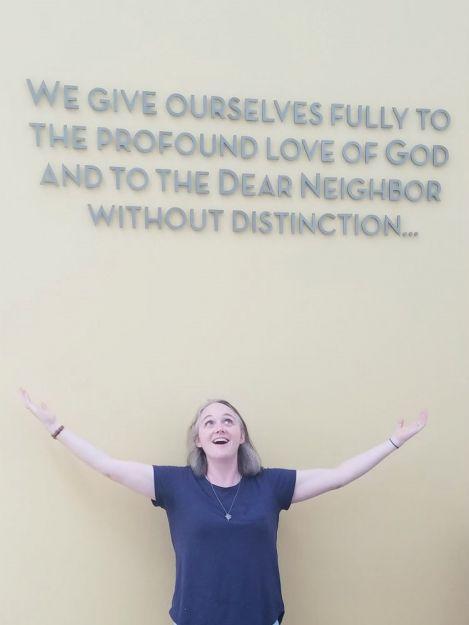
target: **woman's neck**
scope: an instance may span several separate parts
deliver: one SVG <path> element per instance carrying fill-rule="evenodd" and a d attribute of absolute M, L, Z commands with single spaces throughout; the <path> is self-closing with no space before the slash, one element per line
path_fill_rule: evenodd
<path fill-rule="evenodd" d="M 228 464 L 224 463 L 209 462 L 206 477 L 212 484 L 224 487 L 233 486 L 240 482 L 241 476 L 238 470 L 237 461 L 237 457 L 234 463 Z"/>

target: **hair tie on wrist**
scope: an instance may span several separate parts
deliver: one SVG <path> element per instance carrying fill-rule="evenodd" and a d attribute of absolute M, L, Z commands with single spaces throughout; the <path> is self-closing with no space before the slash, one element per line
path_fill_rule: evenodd
<path fill-rule="evenodd" d="M 62 425 L 52 434 L 51 435 L 55 440 L 56 438 L 60 432 L 64 429 L 64 426 Z"/>
<path fill-rule="evenodd" d="M 399 446 L 398 446 L 393 442 L 391 438 L 389 438 L 389 441 L 393 444 L 396 449 L 399 449 Z"/>

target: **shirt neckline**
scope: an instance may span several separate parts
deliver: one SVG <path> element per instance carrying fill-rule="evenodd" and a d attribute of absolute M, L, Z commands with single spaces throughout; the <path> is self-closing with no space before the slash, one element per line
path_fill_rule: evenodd
<path fill-rule="evenodd" d="M 210 482 L 206 476 L 204 476 L 205 481 L 206 479 L 207 484 L 220 489 L 227 490 L 237 488 L 240 484 L 243 478 L 243 475 L 241 478 L 239 482 L 234 485 L 226 487 L 217 485 L 213 483 Z"/>

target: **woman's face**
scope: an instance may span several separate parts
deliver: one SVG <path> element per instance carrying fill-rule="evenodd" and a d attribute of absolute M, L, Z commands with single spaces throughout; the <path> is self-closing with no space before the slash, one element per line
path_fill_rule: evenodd
<path fill-rule="evenodd" d="M 207 457 L 220 458 L 237 455 L 239 445 L 245 441 L 245 438 L 241 422 L 239 418 L 230 407 L 220 403 L 212 403 L 204 408 L 198 420 L 198 435 L 196 439 L 197 446 L 203 449 Z"/>

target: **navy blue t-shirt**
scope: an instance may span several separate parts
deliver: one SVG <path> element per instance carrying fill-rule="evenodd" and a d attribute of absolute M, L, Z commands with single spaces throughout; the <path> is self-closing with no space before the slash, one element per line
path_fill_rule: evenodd
<path fill-rule="evenodd" d="M 228 520 L 207 479 L 195 475 L 190 466 L 153 466 L 156 498 L 152 503 L 165 509 L 167 515 L 176 558 L 176 575 L 174 595 L 169 613 L 176 625 L 272 625 L 277 619 L 281 624 L 284 614 L 276 542 L 280 510 L 290 508 L 296 481 L 296 470 L 273 468 L 264 468 L 255 476 L 242 477 L 237 497 L 231 510 L 232 519 Z M 239 486 L 229 487 L 214 486 L 215 492 L 228 511 Z"/>

